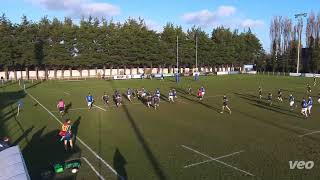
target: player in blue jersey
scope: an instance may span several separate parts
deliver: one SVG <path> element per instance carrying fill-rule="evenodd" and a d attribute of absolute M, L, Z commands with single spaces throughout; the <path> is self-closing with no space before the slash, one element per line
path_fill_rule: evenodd
<path fill-rule="evenodd" d="M 89 93 L 88 94 L 86 97 L 86 101 L 89 109 L 91 109 L 93 105 L 94 100 L 93 96 Z"/>
<path fill-rule="evenodd" d="M 174 89 L 172 89 L 173 97 L 176 98 L 177 98 L 177 91 Z"/>
<path fill-rule="evenodd" d="M 222 111 L 220 112 L 221 114 L 224 113 L 224 112 L 226 108 L 229 112 L 229 114 L 231 114 L 231 110 L 228 106 L 229 101 L 226 95 L 224 95 L 223 98 L 223 102 Z"/>
<path fill-rule="evenodd" d="M 307 110 L 308 116 L 311 116 L 311 111 L 313 103 L 312 97 L 310 95 L 307 101 Z"/>
<path fill-rule="evenodd" d="M 308 105 L 304 97 L 303 100 L 301 102 L 301 114 L 307 118 L 308 116 L 307 109 Z"/>

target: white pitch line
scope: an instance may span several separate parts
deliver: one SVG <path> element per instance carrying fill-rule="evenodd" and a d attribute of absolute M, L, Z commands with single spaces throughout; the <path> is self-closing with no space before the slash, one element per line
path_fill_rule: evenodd
<path fill-rule="evenodd" d="M 67 92 L 63 92 L 66 93 L 64 94 L 71 95 L 71 94 Z"/>
<path fill-rule="evenodd" d="M 68 109 L 68 111 L 81 110 L 88 110 L 88 107 L 84 108 L 74 108 Z M 58 111 L 50 111 L 53 112 L 60 112 Z M 93 108 L 95 108 L 94 106 Z"/>
<path fill-rule="evenodd" d="M 306 131 L 314 131 L 309 129 L 308 129 L 296 126 L 291 126 L 294 128 Z"/>
<path fill-rule="evenodd" d="M 84 108 L 74 108 L 68 109 L 68 111 L 83 110 L 88 110 L 88 108 L 86 107 L 82 107 Z M 136 105 L 141 105 L 144 103 L 130 103 L 126 104 L 121 104 L 124 105 L 131 105 L 129 104 Z M 107 106 L 107 109 L 110 108 L 116 107 L 116 105 L 111 105 Z M 50 112 L 55 112 L 55 113 L 60 111 L 58 111 L 54 110 Z M 99 108 L 97 107 L 91 107 L 94 108 Z"/>
<path fill-rule="evenodd" d="M 208 158 L 213 161 L 215 161 L 222 164 L 226 166 L 234 169 L 241 172 L 251 176 L 256 176 L 244 170 L 238 168 L 234 166 L 228 164 L 222 161 L 216 159 L 208 155 L 202 153 L 196 150 L 184 145 L 181 146 L 191 151 L 201 155 Z"/>
<path fill-rule="evenodd" d="M 185 104 L 190 104 L 182 100 L 177 100 L 177 102 Z"/>
<path fill-rule="evenodd" d="M 188 165 L 184 166 L 184 168 L 186 168 L 202 164 L 216 160 L 232 156 L 238 154 L 242 153 L 243 152 L 245 151 L 243 150 L 241 151 L 240 151 L 229 154 L 222 156 L 212 159 L 211 159 L 197 163 L 195 163 Z"/>
<path fill-rule="evenodd" d="M 313 134 L 320 133 L 320 131 L 315 131 L 301 135 L 298 136 L 301 137 L 302 137 Z"/>
<path fill-rule="evenodd" d="M 83 141 L 78 137 L 76 137 L 79 142 L 84 146 L 98 159 L 105 165 L 116 175 L 122 180 L 124 180 L 124 178 L 120 175 L 118 174 L 116 170 L 103 159 L 94 151 Z M 31 98 L 35 101 L 44 109 L 60 124 L 63 125 L 63 123 L 50 111 L 43 105 L 34 97 L 30 94 L 25 91 Z"/>
<path fill-rule="evenodd" d="M 105 180 L 105 179 L 93 166 L 89 161 L 87 158 L 83 157 L 82 158 L 90 167 L 96 174 L 101 180 Z"/>
<path fill-rule="evenodd" d="M 107 111 L 107 110 L 101 107 L 94 104 L 93 105 L 93 106 L 98 108 L 99 109 L 104 110 L 102 111 Z"/>

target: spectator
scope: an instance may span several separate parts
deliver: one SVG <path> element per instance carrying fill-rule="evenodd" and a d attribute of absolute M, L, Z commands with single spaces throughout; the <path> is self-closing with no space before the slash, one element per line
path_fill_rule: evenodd
<path fill-rule="evenodd" d="M 0 141 L 0 152 L 10 147 L 9 140 L 9 138 L 5 137 Z"/>

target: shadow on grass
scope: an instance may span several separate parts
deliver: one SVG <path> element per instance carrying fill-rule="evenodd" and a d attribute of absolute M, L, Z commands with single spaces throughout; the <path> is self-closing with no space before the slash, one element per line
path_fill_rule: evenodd
<path fill-rule="evenodd" d="M 71 107 L 72 109 L 72 102 L 70 102 L 66 105 L 65 109 L 65 113 L 68 113 L 68 111 Z"/>
<path fill-rule="evenodd" d="M 137 126 L 131 114 L 126 106 L 127 105 L 124 105 L 122 106 L 129 122 L 134 131 L 135 135 L 136 135 L 138 140 L 142 146 L 144 151 L 152 166 L 158 178 L 159 179 L 163 180 L 167 179 L 166 176 L 161 168 L 159 163 L 155 156 L 153 154 L 147 143 L 144 138 L 140 130 Z"/>
<path fill-rule="evenodd" d="M 180 94 L 179 96 L 187 100 L 201 105 L 212 110 L 217 111 L 215 112 L 220 113 L 221 109 L 218 108 L 207 104 L 202 101 L 201 101 L 194 99 L 191 98 L 186 96 L 184 92 L 186 92 L 183 89 L 179 88 L 175 88 L 178 93 Z"/>
<path fill-rule="evenodd" d="M 125 158 L 121 153 L 117 147 L 113 157 L 113 166 L 118 173 L 121 177 L 118 176 L 118 180 L 126 180 L 128 179 L 127 174 L 125 167 L 127 163 L 127 162 Z"/>
<path fill-rule="evenodd" d="M 60 140 L 60 136 L 58 134 L 60 130 L 55 130 L 44 134 L 46 127 L 43 127 L 34 133 L 30 142 L 23 150 L 22 152 L 24 156 L 29 172 L 31 179 L 44 179 L 41 175 L 43 173 L 52 170 L 54 163 L 62 163 L 67 160 L 71 158 L 81 158 L 81 151 L 76 145 L 73 152 L 65 152 L 63 144 Z M 68 174 L 67 177 L 62 176 L 61 179 L 76 179 L 75 175 Z M 50 179 L 58 179 L 57 177 L 49 178 Z"/>
<path fill-rule="evenodd" d="M 74 144 L 76 144 L 78 132 L 79 127 L 81 118 L 81 116 L 79 116 L 75 121 L 72 126 L 71 131 L 72 129 L 73 139 Z"/>
<path fill-rule="evenodd" d="M 298 116 L 288 109 L 283 109 L 285 108 L 275 105 L 271 105 L 271 106 L 267 103 L 261 100 L 257 97 L 253 95 L 247 94 L 233 93 L 236 95 L 241 98 L 249 101 L 251 105 L 270 111 L 285 115 L 297 118 L 301 118 L 301 116 Z"/>

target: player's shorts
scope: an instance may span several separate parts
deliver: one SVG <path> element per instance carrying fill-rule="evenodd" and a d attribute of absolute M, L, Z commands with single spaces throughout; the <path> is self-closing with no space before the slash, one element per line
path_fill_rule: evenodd
<path fill-rule="evenodd" d="M 289 104 L 291 106 L 295 105 L 294 104 L 294 101 L 290 101 Z"/>
<path fill-rule="evenodd" d="M 88 107 L 92 106 L 93 102 L 88 102 L 87 101 Z"/>
<path fill-rule="evenodd" d="M 204 96 L 205 94 L 205 92 L 202 92 L 201 95 Z"/>
<path fill-rule="evenodd" d="M 59 111 L 62 112 L 66 111 L 65 110 L 65 108 L 63 107 L 59 107 Z"/>
<path fill-rule="evenodd" d="M 130 100 L 131 95 L 127 95 L 127 96 Z"/>
<path fill-rule="evenodd" d="M 169 100 L 173 100 L 173 96 L 169 96 Z"/>
<path fill-rule="evenodd" d="M 70 141 L 72 138 L 72 134 L 70 133 L 66 133 L 64 139 L 65 140 Z"/>
<path fill-rule="evenodd" d="M 226 106 L 224 107 L 228 106 L 228 104 L 224 102 L 223 105 L 224 106 Z"/>
<path fill-rule="evenodd" d="M 156 94 L 156 96 L 160 98 L 160 94 Z"/>
<path fill-rule="evenodd" d="M 312 109 L 312 105 L 310 105 L 306 108 L 310 111 Z"/>
<path fill-rule="evenodd" d="M 307 108 L 301 108 L 303 109 L 300 111 L 305 112 L 307 111 Z"/>
<path fill-rule="evenodd" d="M 141 96 L 141 97 L 145 97 L 146 95 L 146 93 L 142 93 Z"/>
<path fill-rule="evenodd" d="M 318 103 L 320 103 L 320 97 L 318 100 Z"/>

